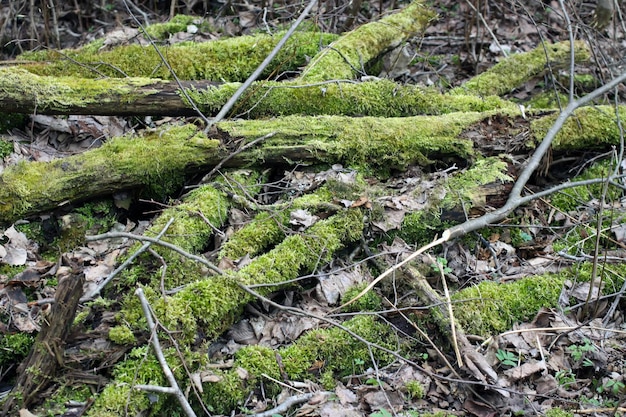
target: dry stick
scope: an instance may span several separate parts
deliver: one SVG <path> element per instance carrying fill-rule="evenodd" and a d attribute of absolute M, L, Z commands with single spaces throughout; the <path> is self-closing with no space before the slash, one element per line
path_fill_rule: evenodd
<path fill-rule="evenodd" d="M 307 393 L 305 394 L 293 396 L 287 399 L 282 403 L 276 407 L 272 409 L 259 413 L 251 415 L 251 417 L 271 417 L 277 415 L 281 415 L 289 410 L 292 406 L 309 401 L 313 396 L 319 393 Z M 330 395 L 333 393 L 328 392 L 325 394 Z"/>
<path fill-rule="evenodd" d="M 202 257 L 189 253 L 177 246 L 167 242 L 154 238 L 123 232 L 109 232 L 104 234 L 88 236 L 86 238 L 87 242 L 111 238 L 121 238 L 119 237 L 134 239 L 154 243 L 175 251 L 183 256 L 200 263 L 206 266 L 214 272 L 218 274 L 223 274 L 223 271 L 206 259 Z"/>
<path fill-rule="evenodd" d="M 447 307 L 448 314 L 450 319 L 451 330 L 451 334 L 452 342 L 459 367 L 463 367 L 463 360 L 459 349 L 458 340 L 456 334 L 456 323 L 453 311 L 452 305 L 452 301 L 449 293 L 444 271 L 444 265 L 440 262 L 434 261 L 430 255 L 428 255 L 431 261 L 436 265 L 439 270 L 443 289 Z"/>
<path fill-rule="evenodd" d="M 243 93 L 260 75 L 275 57 L 290 37 L 316 4 L 318 0 L 312 0 L 309 4 L 274 48 L 272 51 L 259 66 L 238 89 L 231 97 L 216 116 L 212 120 L 207 123 L 204 133 L 207 134 L 213 125 L 221 121 L 232 108 Z"/>
<path fill-rule="evenodd" d="M 619 84 L 626 80 L 626 71 L 605 85 L 595 90 L 579 100 L 571 101 L 559 115 L 521 173 L 513 187 L 505 205 L 480 217 L 468 221 L 445 230 L 441 237 L 422 247 L 402 261 L 386 270 L 369 284 L 360 294 L 334 310 L 339 310 L 352 303 L 364 295 L 383 279 L 410 262 L 426 251 L 430 249 L 453 239 L 488 226 L 489 224 L 496 223 L 504 219 L 514 210 L 521 205 L 535 199 L 539 195 L 545 195 L 545 192 L 530 196 L 522 197 L 521 193 L 531 176 L 539 166 L 542 159 L 549 149 L 552 142 L 562 127 L 564 123 L 573 113 L 577 109 L 614 88 Z"/>
<path fill-rule="evenodd" d="M 135 293 L 139 299 L 150 330 L 152 334 L 152 343 L 156 356 L 167 379 L 170 384 L 170 388 L 164 387 L 149 386 L 141 385 L 135 387 L 138 388 L 168 393 L 176 396 L 187 416 L 195 417 L 196 415 L 183 393 L 180 389 L 176 380 L 171 370 L 168 365 L 161 348 L 157 333 L 156 328 L 148 302 L 145 297 L 142 289 L 138 288 Z"/>

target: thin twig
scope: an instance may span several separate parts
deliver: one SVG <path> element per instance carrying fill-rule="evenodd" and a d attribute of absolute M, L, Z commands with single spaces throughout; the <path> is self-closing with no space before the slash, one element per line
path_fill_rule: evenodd
<path fill-rule="evenodd" d="M 156 330 L 156 326 L 152 316 L 152 312 L 143 292 L 142 288 L 138 288 L 135 292 L 140 301 L 144 315 L 147 321 L 149 329 L 153 335 L 151 339 L 155 354 L 167 379 L 170 384 L 170 389 L 164 388 L 168 391 L 166 392 L 175 395 L 182 407 L 186 415 L 190 417 L 195 417 L 196 415 L 183 393 L 180 389 L 176 380 L 165 358 L 162 350 L 160 344 Z"/>
<path fill-rule="evenodd" d="M 232 108 L 243 93 L 256 80 L 275 57 L 305 18 L 309 13 L 313 7 L 317 4 L 317 0 L 311 0 L 308 6 L 303 11 L 284 36 L 277 44 L 272 51 L 259 66 L 238 89 L 230 98 L 217 115 L 212 120 L 207 123 L 204 133 L 207 134 L 213 125 L 221 121 Z"/>
<path fill-rule="evenodd" d="M 183 256 L 200 263 L 206 266 L 217 274 L 222 275 L 223 271 L 206 259 L 202 257 L 189 253 L 177 246 L 159 239 L 123 232 L 110 232 L 98 235 L 87 236 L 85 241 L 95 241 L 104 239 L 117 238 L 121 237 L 154 243 L 177 252 Z"/>
<path fill-rule="evenodd" d="M 272 409 L 259 413 L 251 415 L 251 417 L 271 417 L 277 415 L 281 415 L 286 412 L 295 405 L 303 403 L 309 401 L 313 396 L 319 393 L 307 393 L 290 397 L 282 403 L 276 407 Z M 323 392 L 324 394 L 331 395 L 331 392 Z"/>
<path fill-rule="evenodd" d="M 136 259 L 139 255 L 147 250 L 153 242 L 146 242 L 134 253 L 119 266 L 113 271 L 95 288 L 81 298 L 79 302 L 85 302 L 90 300 L 97 296 L 108 283 Z M 157 240 L 162 237 L 173 222 L 175 218 L 170 218 L 170 219 L 156 237 Z"/>

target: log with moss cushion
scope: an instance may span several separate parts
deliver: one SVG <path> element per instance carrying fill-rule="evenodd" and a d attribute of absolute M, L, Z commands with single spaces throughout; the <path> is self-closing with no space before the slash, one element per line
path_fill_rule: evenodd
<path fill-rule="evenodd" d="M 288 165 L 293 161 L 333 164 L 338 163 L 359 168 L 364 172 L 387 175 L 393 170 L 403 170 L 412 165 L 427 165 L 439 159 L 468 160 L 480 156 L 482 151 L 463 132 L 472 130 L 475 124 L 493 117 L 519 117 L 514 114 L 488 112 L 478 113 L 465 112 L 436 116 L 421 116 L 405 118 L 354 118 L 333 116 L 305 117 L 292 116 L 262 121 L 229 121 L 218 123 L 218 128 L 232 137 L 250 141 L 270 133 L 275 136 L 231 159 L 228 166 Z M 143 188 L 148 195 L 162 196 L 181 186 L 187 173 L 210 169 L 227 155 L 216 140 L 208 138 L 191 125 L 174 127 L 168 126 L 136 138 L 128 137 L 115 138 L 98 149 L 51 162 L 22 162 L 6 169 L 0 176 L 0 222 L 6 222 L 55 208 L 60 205 L 131 188 Z M 553 144 L 553 150 L 591 149 L 619 144 L 620 133 L 615 123 L 614 108 L 598 106 L 578 109 L 574 117 L 569 119 Z M 556 117 L 549 114 L 532 118 L 529 126 L 517 126 L 515 122 L 498 134 L 504 137 L 529 137 L 528 146 L 533 147 Z M 619 107 L 620 117 L 626 117 L 626 107 Z"/>
<path fill-rule="evenodd" d="M 496 97 L 478 97 L 474 95 L 443 95 L 434 89 L 408 85 L 400 85 L 388 80 L 378 80 L 363 83 L 349 82 L 303 84 L 299 82 L 259 82 L 252 85 L 249 91 L 236 105 L 236 113 L 255 118 L 296 114 L 311 115 L 331 114 L 335 115 L 397 117 L 424 114 L 440 114 L 458 111 L 482 111 L 513 108 L 514 104 Z M 73 114 L 132 116 L 150 115 L 193 116 L 198 113 L 180 90 L 178 83 L 150 78 L 113 78 L 98 80 L 70 77 L 56 77 L 38 76 L 20 68 L 0 68 L 0 107 L 6 113 Z M 203 81 L 182 81 L 186 94 L 206 116 L 215 116 L 239 87 L 239 83 L 221 84 Z"/>
<path fill-rule="evenodd" d="M 407 85 L 399 85 L 388 80 L 382 80 L 359 83 L 350 82 L 308 83 L 301 79 L 290 82 L 261 82 L 253 85 L 245 96 L 237 103 L 236 112 L 250 117 L 278 116 L 294 114 L 398 117 L 425 114 L 440 114 L 458 111 L 482 111 L 513 108 L 515 104 L 488 94 L 504 94 L 544 72 L 547 64 L 557 67 L 563 66 L 568 60 L 569 42 L 539 47 L 530 52 L 509 57 L 491 69 L 446 94 L 441 94 L 434 89 Z M 0 107 L 7 113 L 70 114 L 130 115 L 197 115 L 196 111 L 181 92 L 178 83 L 151 78 L 136 78 L 95 80 L 76 77 L 44 77 L 33 74 L 22 68 L 2 68 L 0 72 Z M 197 81 L 183 83 L 186 93 L 206 115 L 215 115 L 241 85 L 237 83 L 218 84 Z M 588 60 L 589 54 L 585 45 L 576 43 L 573 48 L 578 60 Z"/>
<path fill-rule="evenodd" d="M 106 77 L 121 78 L 133 77 L 172 80 L 173 76 L 153 46 L 131 45 L 114 47 L 109 50 L 103 46 L 103 40 L 98 40 L 78 50 L 41 50 L 22 54 L 19 61 L 14 62 L 17 66 L 36 75 L 62 77 L 102 79 Z M 223 82 L 244 81 L 260 65 L 285 33 L 278 33 L 272 36 L 266 35 L 244 36 L 206 42 L 188 42 L 158 47 L 179 80 L 207 80 Z M 261 76 L 266 77 L 275 72 L 294 71 L 306 63 L 307 57 L 315 56 L 319 50 L 337 38 L 337 35 L 315 32 L 296 32 Z"/>

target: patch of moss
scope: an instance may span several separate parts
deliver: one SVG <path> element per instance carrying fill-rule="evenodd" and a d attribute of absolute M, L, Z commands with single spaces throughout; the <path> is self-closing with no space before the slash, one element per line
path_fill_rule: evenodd
<path fill-rule="evenodd" d="M 308 332 L 292 345 L 275 351 L 266 347 L 253 346 L 242 348 L 236 355 L 232 370 L 218 373 L 222 378 L 221 382 L 204 384 L 206 401 L 216 413 L 227 414 L 240 405 L 247 396 L 250 390 L 254 390 L 263 373 L 280 380 L 280 372 L 275 355 L 280 355 L 286 373 L 294 380 L 312 379 L 313 375 L 309 369 L 320 362 L 324 365 L 319 379 L 325 386 L 334 385 L 336 378 L 364 371 L 371 366 L 371 359 L 367 347 L 339 328 L 327 328 Z M 389 349 L 395 349 L 395 344 L 387 326 L 377 322 L 373 316 L 360 315 L 344 323 L 346 327 L 368 340 L 380 344 Z M 374 355 L 380 367 L 393 361 L 393 357 L 385 352 L 374 350 Z M 236 370 L 239 366 L 248 371 L 249 379 L 245 381 L 238 377 Z M 280 388 L 270 381 L 265 381 L 263 386 L 278 393 Z"/>
<path fill-rule="evenodd" d="M 2 159 L 8 156 L 12 153 L 14 148 L 13 143 L 13 142 L 0 139 L 0 159 Z"/>
<path fill-rule="evenodd" d="M 285 231 L 289 229 L 289 224 L 290 214 L 293 210 L 302 209 L 318 209 L 323 203 L 327 203 L 332 200 L 332 196 L 327 187 L 323 187 L 313 193 L 296 198 L 287 204 L 279 205 L 272 211 L 267 211 L 259 213 L 254 219 L 239 230 L 235 232 L 223 246 L 219 254 L 219 258 L 238 259 L 246 255 L 251 256 L 255 256 L 263 250 L 278 242 L 285 237 Z"/>
<path fill-rule="evenodd" d="M 180 14 L 175 16 L 167 22 L 162 23 L 153 24 L 144 28 L 150 37 L 159 40 L 164 40 L 175 33 L 187 31 L 187 26 L 193 23 L 198 17 Z"/>
<path fill-rule="evenodd" d="M 121 187 L 141 187 L 154 197 L 158 199 L 174 191 L 182 185 L 185 168 L 198 165 L 209 158 L 208 153 L 219 145 L 217 141 L 208 139 L 192 125 L 176 126 L 169 125 L 156 131 L 149 132 L 142 138 L 119 137 L 107 142 L 101 147 L 85 153 L 49 162 L 25 162 L 7 168 L 0 179 L 0 198 L 5 204 L 0 205 L 0 220 L 9 220 L 22 217 L 35 208 L 39 211 L 56 208 L 60 203 L 68 199 L 75 200 L 82 194 L 95 195 L 103 192 L 101 179 L 105 178 Z"/>
<path fill-rule="evenodd" d="M 373 291 L 368 291 L 365 295 L 361 297 L 354 302 L 344 308 L 344 312 L 373 312 L 380 311 L 382 304 L 382 300 L 380 296 Z M 343 302 L 354 299 L 369 284 L 368 283 L 364 283 L 350 287 L 342 297 Z"/>
<path fill-rule="evenodd" d="M 564 151 L 575 149 L 600 149 L 612 145 L 618 146 L 620 142 L 620 131 L 616 121 L 616 109 L 612 106 L 588 106 L 577 109 L 565 123 L 556 136 L 552 144 L 553 150 Z M 554 123 L 558 115 L 554 114 L 536 119 L 531 122 L 532 142 L 539 143 L 545 136 L 548 130 Z M 620 120 L 626 118 L 626 108 L 618 106 Z"/>
<path fill-rule="evenodd" d="M 363 83 L 337 83 L 318 85 L 303 85 L 299 80 L 290 82 L 261 82 L 254 84 L 249 93 L 238 102 L 238 112 L 243 113 L 252 118 L 292 115 L 320 115 L 324 114 L 354 116 L 401 117 L 420 115 L 436 115 L 457 112 L 480 112 L 499 109 L 517 110 L 517 106 L 496 96 L 478 97 L 471 95 L 442 95 L 437 89 L 410 85 L 401 86 L 389 80 L 370 81 Z M 241 85 L 238 83 L 229 83 L 201 90 L 193 89 L 186 90 L 189 96 L 205 113 L 214 114 L 219 110 Z"/>
<path fill-rule="evenodd" d="M 130 329 L 126 326 L 115 326 L 110 329 L 108 335 L 109 339 L 115 343 L 122 345 L 131 345 L 135 343 L 136 339 L 134 335 Z"/>
<path fill-rule="evenodd" d="M 514 323 L 532 319 L 542 307 L 555 307 L 565 279 L 561 276 L 548 275 L 544 276 L 531 276 L 509 284 L 503 284 L 486 280 L 476 285 L 459 291 L 452 296 L 455 317 L 464 329 L 469 333 L 487 336 L 499 333 L 510 329 Z"/>
<path fill-rule="evenodd" d="M 450 177 L 446 185 L 447 191 L 446 195 L 441 206 L 448 209 L 461 204 L 465 204 L 466 210 L 476 205 L 481 206 L 485 205 L 485 196 L 477 191 L 483 186 L 495 182 L 512 182 L 513 180 L 507 173 L 507 163 L 499 158 L 489 158 L 479 159 L 475 161 L 470 168 Z"/>
<path fill-rule="evenodd" d="M 25 333 L 8 333 L 6 334 L 0 334 L 0 367 L 7 368 L 8 366 L 12 366 L 18 363 L 27 356 L 34 342 L 34 337 Z"/>
<path fill-rule="evenodd" d="M 116 47 L 110 50 L 101 50 L 92 46 L 77 50 L 65 50 L 61 53 L 51 50 L 23 53 L 20 58 L 31 62 L 23 68 L 34 74 L 59 77 L 63 76 L 75 78 L 98 78 L 98 82 L 104 82 L 103 77 L 145 77 L 172 80 L 172 75 L 152 46 L 126 45 Z M 243 36 L 199 43 L 186 42 L 173 45 L 160 47 L 161 52 L 179 79 L 190 80 L 245 81 L 267 56 L 285 33 L 278 33 L 273 36 L 263 35 Z M 280 67 L 280 71 L 295 71 L 306 62 L 307 57 L 317 55 L 320 46 L 330 44 L 338 35 L 309 32 L 296 32 L 262 74 L 261 78 L 268 77 Z M 170 30 L 181 28 L 182 22 L 190 18 L 182 16 L 178 23 L 172 25 L 169 29 L 165 26 L 156 26 L 153 30 L 157 36 L 164 36 Z M 32 60 L 42 62 L 33 64 Z"/>
<path fill-rule="evenodd" d="M 92 408 L 88 411 L 87 415 L 98 417 L 102 416 L 123 415 L 127 412 L 132 415 L 149 410 L 149 415 L 158 416 L 175 402 L 174 396 L 157 395 L 150 398 L 147 392 L 131 389 L 131 386 L 137 384 L 167 386 L 167 382 L 157 358 L 152 354 L 149 345 L 132 349 L 125 360 L 119 363 L 114 367 L 113 374 L 116 382 L 108 385 L 97 398 Z M 179 357 L 179 352 L 174 348 L 166 348 L 163 352 L 167 362 L 175 377 L 179 381 L 184 381 L 186 376 L 185 369 L 182 365 L 183 359 L 187 366 L 194 369 L 206 363 L 206 353 L 193 353 L 181 347 L 183 358 Z M 184 383 L 180 382 L 182 389 L 185 389 Z"/>
<path fill-rule="evenodd" d="M 379 52 L 382 46 L 401 43 L 423 30 L 434 16 L 434 12 L 421 2 L 413 2 L 397 13 L 391 14 L 379 20 L 363 25 L 352 31 L 343 35 L 327 49 L 316 55 L 307 66 L 301 75 L 301 79 L 306 82 L 321 81 L 336 79 L 353 79 L 359 69 L 377 57 L 373 52 Z"/>
<path fill-rule="evenodd" d="M 528 52 L 511 55 L 481 74 L 472 78 L 461 86 L 452 90 L 452 94 L 474 94 L 482 96 L 499 95 L 505 94 L 520 86 L 524 82 L 532 78 L 544 74 L 547 63 L 564 65 L 568 63 L 571 50 L 569 41 L 552 44 L 543 44 Z M 577 62 L 587 62 L 590 58 L 590 52 L 588 46 L 583 42 L 575 42 L 573 47 Z"/>
<path fill-rule="evenodd" d="M 457 112 L 435 117 L 427 116 L 408 118 L 391 118 L 327 116 L 311 117 L 288 116 L 271 121 L 247 120 L 227 121 L 220 123 L 220 128 L 228 132 L 231 136 L 257 137 L 271 133 L 275 135 L 264 142 L 262 149 L 249 152 L 249 159 L 282 160 L 286 146 L 293 150 L 293 143 L 301 143 L 300 153 L 316 152 L 316 159 L 330 164 L 341 163 L 365 173 L 376 172 L 380 175 L 388 175 L 395 170 L 405 170 L 408 166 L 416 164 L 427 165 L 431 163 L 431 158 L 452 158 L 471 159 L 474 153 L 472 141 L 456 137 L 466 128 L 487 117 L 488 113 Z M 303 132 L 309 132 L 304 139 Z"/>

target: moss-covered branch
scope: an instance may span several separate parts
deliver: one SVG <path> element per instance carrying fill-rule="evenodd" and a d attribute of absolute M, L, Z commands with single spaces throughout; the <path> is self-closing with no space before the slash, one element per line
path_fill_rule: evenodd
<path fill-rule="evenodd" d="M 24 53 L 20 57 L 25 63 L 19 66 L 34 74 L 58 77 L 93 78 L 111 77 L 115 78 L 138 77 L 168 80 L 173 79 L 172 75 L 152 46 L 131 45 L 117 46 L 110 50 L 105 49 L 101 40 L 92 43 L 82 49 L 57 51 L 47 50 Z M 274 36 L 263 35 L 243 36 L 215 41 L 198 43 L 189 42 L 159 47 L 163 55 L 178 78 L 184 80 L 209 80 L 222 82 L 229 81 L 244 81 L 259 65 L 280 40 L 283 34 L 279 33 Z M 295 71 L 306 62 L 307 57 L 314 56 L 318 53 L 320 46 L 329 45 L 338 35 L 312 32 L 298 32 L 293 35 L 279 54 L 261 76 L 266 77 L 277 71 Z"/>
<path fill-rule="evenodd" d="M 452 94 L 474 94 L 480 96 L 503 95 L 522 85 L 525 81 L 536 77 L 551 69 L 556 70 L 568 64 L 571 51 L 575 54 L 576 62 L 587 62 L 591 56 L 587 44 L 579 40 L 571 47 L 569 42 L 562 42 L 554 44 L 543 44 L 531 51 L 510 56 L 483 73 L 474 77 L 459 87 L 452 90 Z"/>
<path fill-rule="evenodd" d="M 513 104 L 497 97 L 479 97 L 472 95 L 443 95 L 434 89 L 408 85 L 399 85 L 387 79 L 362 83 L 303 84 L 294 82 L 261 82 L 252 86 L 248 94 L 236 104 L 236 113 L 255 118 L 296 114 L 309 115 L 331 114 L 335 115 L 393 117 L 448 113 L 458 111 L 482 111 L 513 108 Z M 69 77 L 54 77 L 38 76 L 19 68 L 0 68 L 0 107 L 7 113 L 129 115 L 197 115 L 192 105 L 184 100 L 177 83 L 147 78 L 104 79 L 98 80 Z M 208 116 L 215 115 L 239 87 L 239 82 L 219 85 L 206 82 L 184 82 L 186 92 L 202 112 Z"/>
<path fill-rule="evenodd" d="M 327 163 L 340 163 L 370 172 L 374 170 L 387 174 L 395 170 L 402 170 L 413 164 L 427 165 L 440 158 L 472 159 L 480 155 L 481 151 L 463 132 L 494 114 L 490 112 L 478 113 L 465 112 L 436 116 L 421 116 L 402 118 L 356 118 L 332 116 L 308 117 L 291 116 L 272 120 L 226 121 L 218 124 L 218 128 L 229 136 L 250 141 L 273 132 L 274 137 L 228 161 L 231 166 L 288 164 L 292 161 Z M 137 138 L 116 138 L 98 149 L 63 159 L 49 162 L 24 162 L 6 169 L 0 177 L 0 221 L 8 221 L 54 208 L 67 201 L 76 201 L 125 189 L 141 187 L 153 195 L 162 195 L 181 185 L 187 172 L 211 168 L 226 156 L 218 141 L 209 139 L 191 126 L 164 128 Z M 613 108 L 599 106 L 578 109 L 555 142 L 554 149 L 583 149 L 619 143 L 619 132 L 616 126 Z M 525 134 L 530 138 L 541 137 L 554 116 L 535 117 L 528 128 L 516 126 L 501 134 L 505 136 Z M 626 117 L 626 108 L 620 106 L 620 117 Z M 506 113 L 498 113 L 500 117 L 508 117 Z"/>
<path fill-rule="evenodd" d="M 363 67 L 384 52 L 400 45 L 412 37 L 424 31 L 435 14 L 420 0 L 414 0 L 411 4 L 397 13 L 388 16 L 378 21 L 366 24 L 344 35 L 319 54 L 308 64 L 300 78 L 306 82 L 353 79 L 359 74 L 363 74 Z"/>

